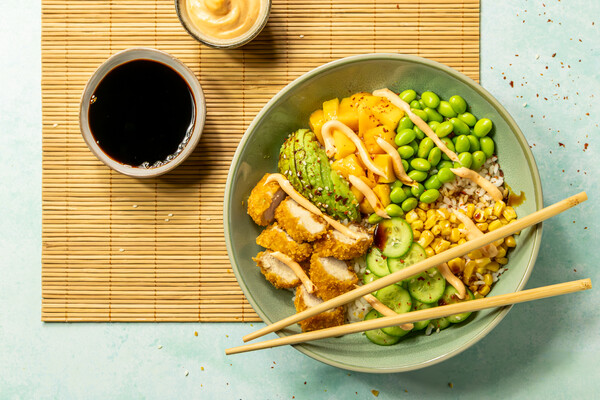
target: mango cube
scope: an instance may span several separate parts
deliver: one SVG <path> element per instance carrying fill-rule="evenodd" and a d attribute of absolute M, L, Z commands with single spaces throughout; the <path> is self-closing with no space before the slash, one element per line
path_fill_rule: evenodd
<path fill-rule="evenodd" d="M 389 143 L 395 146 L 394 141 L 395 135 L 395 131 L 388 129 L 386 126 L 382 125 L 370 129 L 365 132 L 363 138 L 367 151 L 371 154 L 384 154 L 386 153 L 378 144 L 376 140 L 379 136 Z"/>
<path fill-rule="evenodd" d="M 344 124 L 353 130 L 357 132 L 359 128 L 358 115 L 358 109 L 354 105 L 350 97 L 342 99 L 339 106 L 337 119 Z"/>
<path fill-rule="evenodd" d="M 339 160 L 351 154 L 355 153 L 356 147 L 352 141 L 344 134 L 337 130 L 333 130 L 333 136 L 334 142 L 336 149 L 335 159 Z"/>
<path fill-rule="evenodd" d="M 311 114 L 309 118 L 309 126 L 313 133 L 314 132 L 319 142 L 324 146 L 324 142 L 322 136 L 321 130 L 324 123 L 325 123 L 323 110 L 319 109 Z"/>
<path fill-rule="evenodd" d="M 385 173 L 385 177 L 379 176 L 378 183 L 391 183 L 396 180 L 393 167 L 392 157 L 387 154 L 378 154 L 374 156 L 373 163 L 380 169 Z"/>
<path fill-rule="evenodd" d="M 348 179 L 348 175 L 354 175 L 358 177 L 366 177 L 365 170 L 361 166 L 355 154 L 351 154 L 343 158 L 332 163 L 331 168 L 341 174 L 344 178 Z"/>
<path fill-rule="evenodd" d="M 405 115 L 404 111 L 390 103 L 387 99 L 381 99 L 376 105 L 372 107 L 372 111 L 376 118 L 384 125 L 390 130 L 395 131 L 401 118 Z"/>
<path fill-rule="evenodd" d="M 323 109 L 325 121 L 336 120 L 338 115 L 339 104 L 339 100 L 338 98 L 334 98 L 323 103 Z"/>

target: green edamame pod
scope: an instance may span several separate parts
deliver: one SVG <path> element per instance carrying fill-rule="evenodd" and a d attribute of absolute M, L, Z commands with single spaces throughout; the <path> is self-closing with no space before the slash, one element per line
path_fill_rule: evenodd
<path fill-rule="evenodd" d="M 460 165 L 456 167 L 464 166 L 462 167 L 470 168 L 473 160 L 472 155 L 471 153 L 467 152 L 463 152 L 458 155 Z"/>
<path fill-rule="evenodd" d="M 403 202 L 407 197 L 407 196 L 404 191 L 401 187 L 397 187 L 393 189 L 392 190 L 390 194 L 390 200 L 394 203 L 399 204 Z"/>
<path fill-rule="evenodd" d="M 435 109 L 428 107 L 427 106 L 424 110 L 428 117 L 428 121 L 432 121 L 443 122 L 444 119 L 442 115 L 438 113 Z"/>
<path fill-rule="evenodd" d="M 477 137 L 482 138 L 488 135 L 491 130 L 493 126 L 493 125 L 491 120 L 487 118 L 483 118 L 479 120 L 478 120 L 473 129 L 473 132 Z"/>
<path fill-rule="evenodd" d="M 420 201 L 424 203 L 429 204 L 434 202 L 439 198 L 440 194 L 440 192 L 436 189 L 429 189 L 424 192 L 420 197 Z"/>
<path fill-rule="evenodd" d="M 404 185 L 403 190 L 407 198 L 413 197 L 413 195 L 411 191 L 411 187 L 405 186 Z"/>
<path fill-rule="evenodd" d="M 411 187 L 411 192 L 414 197 L 418 198 L 425 190 L 424 184 L 418 183 L 418 185 L 414 186 Z"/>
<path fill-rule="evenodd" d="M 453 162 L 448 160 L 443 160 L 439 162 L 437 166 L 437 169 L 440 170 L 443 168 L 453 168 Z"/>
<path fill-rule="evenodd" d="M 485 162 L 486 160 L 486 156 L 484 152 L 482 151 L 476 151 L 472 153 L 473 163 L 472 161 L 471 169 L 476 170 L 474 171 L 479 171 Z"/>
<path fill-rule="evenodd" d="M 411 108 L 411 111 L 416 115 L 422 119 L 423 121 L 427 122 L 428 118 L 428 116 L 426 112 L 420 109 Z"/>
<path fill-rule="evenodd" d="M 403 129 L 411 129 L 414 127 L 414 123 L 412 122 L 408 116 L 405 116 L 400 119 L 397 131 L 398 132 Z"/>
<path fill-rule="evenodd" d="M 439 170 L 437 176 L 439 181 L 443 183 L 451 182 L 455 179 L 455 175 L 454 174 L 450 169 L 451 168 L 444 167 Z"/>
<path fill-rule="evenodd" d="M 419 145 L 419 147 L 417 152 L 417 156 L 421 158 L 426 158 L 431 150 L 432 149 L 434 148 L 435 144 L 431 138 L 427 137 L 423 139 L 422 139 Z"/>
<path fill-rule="evenodd" d="M 476 117 L 472 114 L 468 112 L 464 112 L 466 113 L 459 114 L 458 117 L 461 120 L 466 123 L 469 127 L 473 127 L 476 123 L 477 121 Z"/>
<path fill-rule="evenodd" d="M 415 100 L 411 101 L 409 105 L 410 105 L 411 109 L 421 109 L 421 105 L 418 100 Z"/>
<path fill-rule="evenodd" d="M 447 136 L 452 132 L 454 128 L 453 124 L 449 121 L 446 121 L 441 123 L 438 127 L 435 132 L 437 136 L 442 138 Z"/>
<path fill-rule="evenodd" d="M 440 123 L 441 122 L 433 121 L 429 121 L 428 124 L 431 129 L 435 132 L 435 130 L 439 127 Z"/>
<path fill-rule="evenodd" d="M 493 139 L 489 137 L 482 137 L 480 140 L 481 149 L 485 154 L 487 158 L 491 157 L 494 153 L 495 149 L 495 145 Z"/>
<path fill-rule="evenodd" d="M 412 197 L 408 198 L 402 203 L 402 208 L 404 212 L 408 212 L 414 209 L 418 205 L 418 201 L 416 198 Z"/>
<path fill-rule="evenodd" d="M 441 150 L 437 147 L 434 147 L 429 153 L 427 160 L 428 160 L 430 164 L 434 167 L 437 166 L 441 159 L 442 154 Z"/>
<path fill-rule="evenodd" d="M 403 184 L 400 180 L 397 180 L 393 182 L 390 187 L 392 191 L 397 188 L 402 188 Z"/>
<path fill-rule="evenodd" d="M 420 182 L 424 181 L 427 177 L 427 173 L 423 171 L 415 170 L 411 170 L 413 171 L 408 172 L 408 176 L 413 180 L 419 182 Z"/>
<path fill-rule="evenodd" d="M 447 118 L 452 118 L 457 116 L 457 114 L 453 109 L 449 102 L 447 101 L 440 101 L 440 103 L 437 109 L 438 112 L 443 116 Z"/>
<path fill-rule="evenodd" d="M 422 139 L 426 136 L 424 132 L 417 126 L 414 126 L 413 130 L 416 132 L 417 138 L 417 139 L 421 140 Z"/>
<path fill-rule="evenodd" d="M 406 159 L 411 158 L 414 154 L 414 150 L 411 146 L 407 145 L 405 145 L 398 148 L 398 152 L 400 156 L 403 161 Z"/>
<path fill-rule="evenodd" d="M 409 165 L 408 161 L 403 159 L 402 160 L 401 159 L 402 163 L 402 164 L 405 171 L 408 171 L 410 166 Z"/>
<path fill-rule="evenodd" d="M 400 131 L 399 131 L 395 138 L 395 144 L 400 147 L 406 145 L 410 143 L 416 139 L 416 134 L 413 129 L 404 129 Z"/>
<path fill-rule="evenodd" d="M 383 220 L 383 218 L 375 213 L 372 213 L 368 218 L 368 222 L 373 225 L 377 224 L 378 223 Z"/>
<path fill-rule="evenodd" d="M 424 185 L 425 189 L 429 190 L 430 189 L 438 189 L 442 186 L 442 182 L 441 182 L 436 174 L 431 176 L 425 181 Z"/>
<path fill-rule="evenodd" d="M 452 122 L 453 126 L 453 130 L 456 134 L 463 135 L 469 134 L 470 130 L 470 128 L 461 120 L 457 118 L 451 118 L 450 121 Z"/>
<path fill-rule="evenodd" d="M 413 158 L 410 162 L 410 164 L 413 168 L 414 170 L 427 172 L 431 169 L 431 165 L 426 159 L 422 158 Z"/>
<path fill-rule="evenodd" d="M 417 94 L 415 93 L 417 92 L 411 89 L 407 89 L 409 90 L 404 90 L 399 96 L 402 100 L 408 103 L 409 103 L 416 99 Z"/>
<path fill-rule="evenodd" d="M 467 106 L 466 102 L 462 97 L 458 95 L 453 95 L 455 96 L 450 97 L 449 102 L 453 110 L 458 114 L 461 114 L 466 112 Z"/>
<path fill-rule="evenodd" d="M 396 204 L 392 203 L 385 207 L 385 212 L 391 217 L 400 217 L 404 216 L 404 212 L 401 207 Z"/>
<path fill-rule="evenodd" d="M 472 152 L 481 150 L 480 149 L 480 143 L 479 138 L 478 138 L 474 135 L 470 134 L 472 135 L 467 135 L 467 137 L 470 143 L 470 151 Z"/>
<path fill-rule="evenodd" d="M 420 99 L 418 100 L 422 110 L 423 110 L 427 107 L 423 101 L 424 100 Z"/>
<path fill-rule="evenodd" d="M 439 96 L 435 93 L 430 91 L 425 91 L 427 92 L 423 92 L 421 96 L 421 100 L 425 103 L 426 106 L 430 108 L 436 108 L 439 106 L 440 100 Z"/>
<path fill-rule="evenodd" d="M 467 136 L 468 135 L 461 135 L 457 137 L 455 145 L 456 152 L 460 153 L 464 152 L 468 152 L 470 149 L 470 142 Z"/>
<path fill-rule="evenodd" d="M 450 151 L 455 152 L 455 148 L 454 144 L 451 139 L 447 138 L 448 137 L 444 137 L 440 139 L 446 146 Z M 442 155 L 442 159 L 444 160 L 448 160 L 449 162 L 450 158 L 444 152 Z"/>

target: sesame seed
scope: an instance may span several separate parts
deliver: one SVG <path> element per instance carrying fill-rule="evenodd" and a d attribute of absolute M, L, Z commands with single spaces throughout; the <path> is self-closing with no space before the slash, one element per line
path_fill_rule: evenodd
<path fill-rule="evenodd" d="M 121 248 L 120 247 L 119 252 L 123 252 L 124 250 L 125 249 Z"/>
<path fill-rule="evenodd" d="M 187 370 L 185 370 L 184 375 L 187 376 L 189 375 L 189 371 Z"/>
<path fill-rule="evenodd" d="M 134 208 L 137 208 L 138 206 L 139 205 L 135 204 L 131 206 Z"/>
<path fill-rule="evenodd" d="M 162 349 L 164 347 L 162 345 L 158 345 L 157 347 L 158 349 Z"/>

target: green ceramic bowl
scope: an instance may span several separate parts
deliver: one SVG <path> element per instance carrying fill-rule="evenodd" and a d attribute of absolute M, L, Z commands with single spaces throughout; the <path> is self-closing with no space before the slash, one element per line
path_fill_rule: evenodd
<path fill-rule="evenodd" d="M 468 102 L 471 112 L 479 118 L 486 117 L 491 119 L 495 126 L 493 137 L 496 142 L 500 164 L 507 182 L 518 193 L 523 190 L 527 200 L 516 210 L 521 217 L 542 208 L 542 188 L 536 164 L 525 138 L 515 122 L 504 108 L 484 89 L 468 77 L 448 67 L 433 61 L 413 56 L 393 54 L 367 54 L 342 59 L 323 65 L 301 76 L 283 89 L 264 107 L 251 124 L 242 139 L 233 159 L 226 185 L 224 203 L 224 228 L 228 252 L 236 277 L 246 297 L 263 321 L 271 323 L 293 314 L 292 293 L 285 290 L 276 290 L 264 278 L 251 258 L 262 250 L 254 242 L 261 230 L 246 213 L 245 203 L 252 188 L 265 173 L 276 171 L 279 148 L 288 134 L 300 128 L 308 128 L 308 118 L 311 112 L 320 107 L 323 101 L 336 97 L 341 98 L 360 91 L 370 91 L 386 87 L 397 92 L 410 88 L 418 91 L 433 90 L 446 100 L 452 95 L 459 94 Z M 382 347 L 370 343 L 363 334 L 355 334 L 294 346 L 297 350 L 324 363 L 350 370 L 381 373 L 413 370 L 434 364 L 458 354 L 481 339 L 495 327 L 507 313 L 509 308 L 477 312 L 466 322 L 428 336 L 421 333 L 411 335 L 392 347 Z M 525 229 L 517 239 L 518 246 L 510 256 L 509 268 L 495 285 L 490 296 L 522 290 L 530 275 L 539 249 L 541 237 L 541 226 Z M 295 324 L 279 335 L 287 335 L 300 332 L 299 327 Z"/>

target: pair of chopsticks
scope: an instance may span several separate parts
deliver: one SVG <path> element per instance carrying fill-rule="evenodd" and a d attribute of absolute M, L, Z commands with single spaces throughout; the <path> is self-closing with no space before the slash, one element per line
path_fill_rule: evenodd
<path fill-rule="evenodd" d="M 488 308 L 498 307 L 590 289 L 592 282 L 588 279 L 569 282 L 512 293 L 417 311 L 319 330 L 242 346 L 226 349 L 227 355 L 304 342 L 397 325 L 405 323 L 438 318 L 459 313 L 477 311 Z M 244 342 L 255 339 L 269 333 L 280 330 L 290 325 L 328 310 L 348 303 L 360 297 L 395 283 L 479 248 L 557 215 L 587 200 L 586 192 L 581 192 L 509 224 L 489 233 L 426 259 L 411 266 L 376 280 L 318 305 L 269 325 L 243 337 Z"/>

